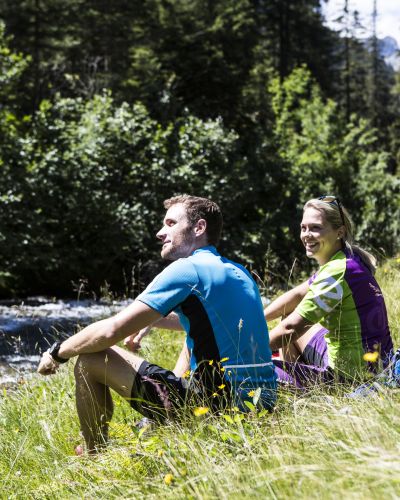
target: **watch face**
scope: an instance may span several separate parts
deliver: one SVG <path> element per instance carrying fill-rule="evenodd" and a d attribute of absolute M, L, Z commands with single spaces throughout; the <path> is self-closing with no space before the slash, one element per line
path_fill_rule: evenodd
<path fill-rule="evenodd" d="M 49 351 L 50 354 L 53 355 L 57 355 L 61 344 L 61 342 L 57 341 L 51 347 Z"/>

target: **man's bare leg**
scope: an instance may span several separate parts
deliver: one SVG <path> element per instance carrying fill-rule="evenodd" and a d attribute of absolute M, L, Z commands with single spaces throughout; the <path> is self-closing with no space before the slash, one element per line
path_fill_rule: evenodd
<path fill-rule="evenodd" d="M 121 348 L 115 346 L 97 353 L 85 354 L 79 356 L 75 366 L 76 392 L 76 404 L 82 433 L 89 453 L 96 453 L 97 449 L 105 444 L 108 439 L 108 425 L 113 413 L 113 403 L 110 391 L 110 387 L 125 398 L 130 398 L 134 379 L 143 359 Z"/>

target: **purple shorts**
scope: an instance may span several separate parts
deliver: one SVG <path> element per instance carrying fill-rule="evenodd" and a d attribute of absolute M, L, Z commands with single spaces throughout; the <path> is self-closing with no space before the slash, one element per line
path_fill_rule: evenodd
<path fill-rule="evenodd" d="M 330 383 L 335 379 L 333 369 L 329 367 L 328 360 L 327 345 L 325 339 L 325 334 L 329 331 L 322 327 L 311 339 L 305 348 L 301 356 L 297 362 L 290 362 L 273 359 L 279 382 L 286 385 L 293 385 L 298 388 L 303 388 L 317 384 Z"/>

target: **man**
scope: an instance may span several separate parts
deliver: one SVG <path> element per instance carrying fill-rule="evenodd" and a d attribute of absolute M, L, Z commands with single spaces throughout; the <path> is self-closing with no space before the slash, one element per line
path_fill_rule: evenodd
<path fill-rule="evenodd" d="M 133 408 L 152 419 L 163 420 L 176 417 L 192 398 L 216 410 L 232 403 L 245 409 L 244 401 L 256 393 L 259 404 L 271 409 L 275 403 L 276 377 L 272 363 L 267 329 L 260 297 L 256 284 L 245 268 L 220 256 L 215 247 L 219 240 L 222 227 L 222 217 L 219 207 L 212 201 L 202 198 L 185 195 L 165 200 L 164 205 L 167 210 L 162 229 L 156 234 L 162 244 L 161 257 L 174 262 L 164 269 L 132 304 L 111 318 L 93 323 L 65 341 L 56 343 L 43 356 L 37 371 L 44 375 L 55 373 L 60 363 L 79 355 L 75 368 L 77 409 L 88 452 L 93 453 L 107 441 L 108 423 L 112 416 L 113 408 L 110 387 L 128 400 Z M 147 362 L 135 354 L 115 345 L 130 335 L 127 345 L 135 350 L 139 346 L 142 333 L 134 334 L 157 322 L 157 326 L 173 329 L 185 329 L 187 337 L 173 372 Z M 191 368 L 190 379 L 182 377 Z"/>

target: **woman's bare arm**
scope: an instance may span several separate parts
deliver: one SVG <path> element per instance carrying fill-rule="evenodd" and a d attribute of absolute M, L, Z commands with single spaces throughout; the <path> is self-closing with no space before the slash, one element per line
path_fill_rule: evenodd
<path fill-rule="evenodd" d="M 264 309 L 264 314 L 266 321 L 270 321 L 277 318 L 286 316 L 293 312 L 294 310 L 304 297 L 308 291 L 309 287 L 308 281 L 303 283 L 285 293 L 276 299 Z"/>

